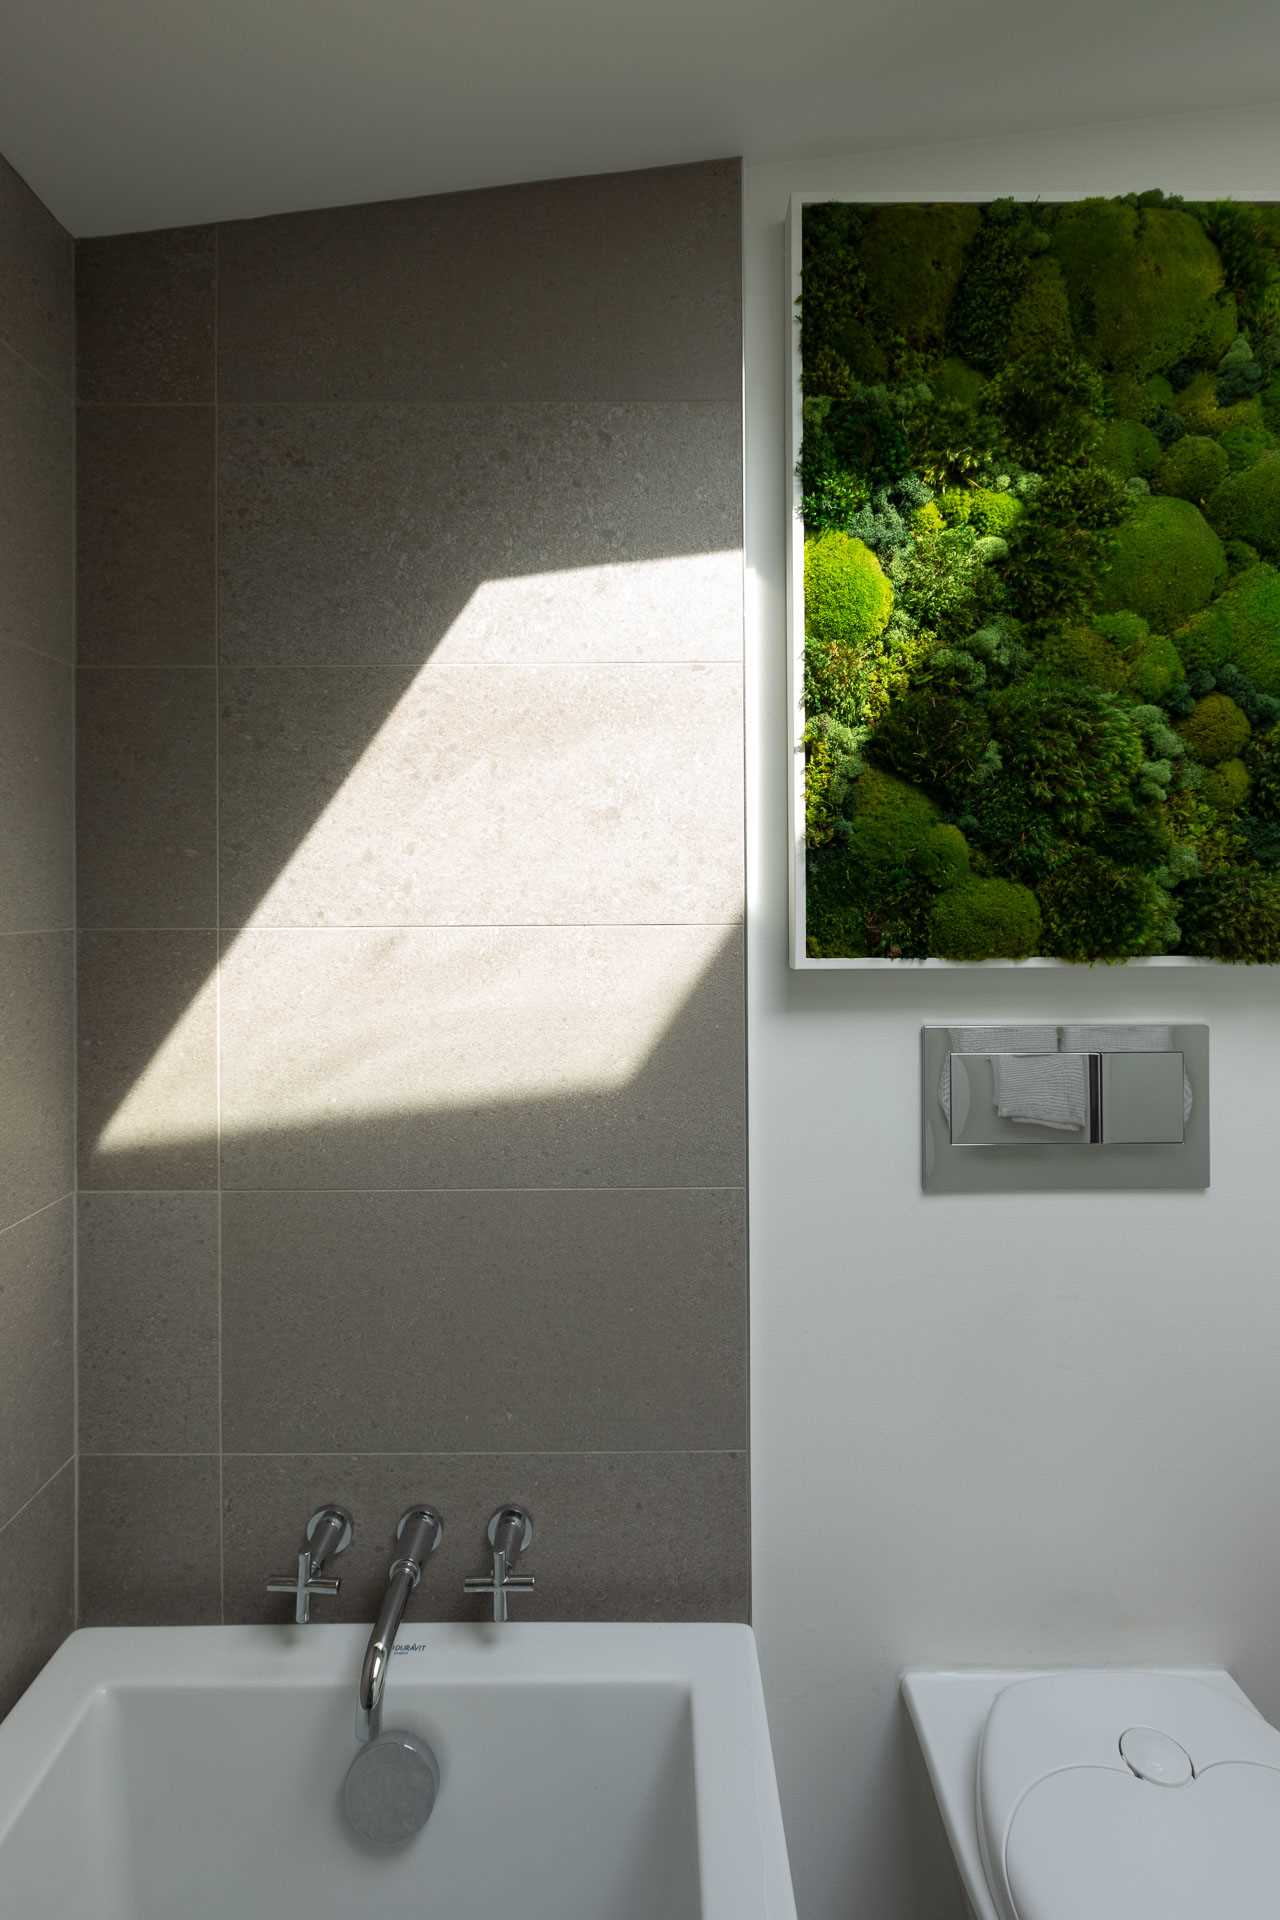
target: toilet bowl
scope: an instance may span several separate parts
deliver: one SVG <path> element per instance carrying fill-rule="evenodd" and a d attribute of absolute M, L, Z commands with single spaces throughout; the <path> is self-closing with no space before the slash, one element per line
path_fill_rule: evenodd
<path fill-rule="evenodd" d="M 903 1676 L 902 1689 L 975 1920 L 1246 1920 L 1280 1911 L 1280 1733 L 1262 1717 L 1224 1669 L 910 1672 Z"/>

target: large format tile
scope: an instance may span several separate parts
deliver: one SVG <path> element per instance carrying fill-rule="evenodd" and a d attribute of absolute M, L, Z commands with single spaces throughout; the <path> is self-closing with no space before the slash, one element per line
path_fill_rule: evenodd
<path fill-rule="evenodd" d="M 74 979 L 73 937 L 68 931 L 0 935 L 0 1228 L 67 1194 L 74 1182 Z"/>
<path fill-rule="evenodd" d="M 229 224 L 220 229 L 220 391 L 228 399 L 459 398 L 732 398 L 740 391 L 739 162 L 725 161 L 344 208 Z"/>
<path fill-rule="evenodd" d="M 726 1448 L 745 1445 L 745 1301 L 742 1191 L 227 1195 L 223 1199 L 223 1444 L 240 1452 L 470 1450 L 494 1444 L 533 1450 Z M 417 1355 L 411 1393 L 377 1390 L 401 1374 L 405 1352 Z"/>
<path fill-rule="evenodd" d="M 223 407 L 220 417 L 220 643 L 224 660 L 246 664 L 344 663 L 563 659 L 732 659 L 741 657 L 740 408 L 736 401 L 705 404 L 376 405 Z"/>
<path fill-rule="evenodd" d="M 78 1306 L 79 1444 L 91 1453 L 200 1452 L 218 1448 L 219 1301 L 217 1197 L 211 1193 L 85 1193 L 78 1204 Z"/>
<path fill-rule="evenodd" d="M 385 1582 L 396 1520 L 407 1506 L 425 1501 L 442 1512 L 444 1537 L 409 1605 L 408 1619 L 482 1620 L 485 1600 L 462 1594 L 463 1578 L 491 1570 L 485 1530 L 491 1512 L 511 1500 L 529 1509 L 536 1536 L 521 1569 L 535 1576 L 536 1590 L 512 1602 L 513 1616 L 525 1619 L 702 1620 L 739 1621 L 749 1618 L 750 1533 L 747 1460 L 742 1453 L 543 1455 L 499 1452 L 479 1455 L 225 1457 L 224 1470 L 225 1617 L 229 1623 L 286 1619 L 288 1602 L 265 1594 L 265 1578 L 291 1565 L 307 1517 L 320 1503 L 335 1500 L 349 1508 L 355 1521 L 355 1542 L 335 1568 L 344 1581 L 338 1598 L 316 1604 L 316 1619 L 372 1620 Z"/>
<path fill-rule="evenodd" d="M 32 1497 L 74 1451 L 73 1202 L 70 1196 L 0 1233 L 0 1523 Z"/>
<path fill-rule="evenodd" d="M 222 683 L 221 786 L 221 911 L 224 924 L 326 925 L 730 922 L 740 914 L 742 895 L 742 699 L 740 668 L 727 664 L 658 666 L 430 667 L 408 682 L 398 669 L 226 670 Z"/>
<path fill-rule="evenodd" d="M 215 418 L 213 406 L 87 407 L 79 409 L 77 457 L 78 658 L 82 664 L 212 664 L 215 656 Z"/>
<path fill-rule="evenodd" d="M 6 1713 L 75 1626 L 75 1466 L 69 1459 L 53 1481 L 0 1531 L 0 1718 Z"/>
<path fill-rule="evenodd" d="M 0 643 L 0 820 L 6 824 L 0 835 L 0 934 L 23 929 L 69 928 L 73 923 L 73 669 L 63 662 Z"/>
<path fill-rule="evenodd" d="M 80 1459 L 79 1510 L 80 1622 L 81 1626 L 215 1624 L 221 1616 L 220 1565 L 219 1463 L 213 1456 L 84 1456 Z"/>
<path fill-rule="evenodd" d="M 14 642 L 69 661 L 74 653 L 74 409 L 72 401 L 0 344 L 0 642 Z"/>
<path fill-rule="evenodd" d="M 80 925 L 90 927 L 214 926 L 217 916 L 217 686 L 215 669 L 81 669 L 77 677 L 77 886 Z"/>
<path fill-rule="evenodd" d="M 189 227 L 82 240 L 78 243 L 76 264 L 77 350 L 80 398 L 85 401 L 136 402 L 196 402 L 212 400 L 214 393 L 215 287 L 216 240 L 212 227 Z"/>
<path fill-rule="evenodd" d="M 74 341 L 74 242 L 11 166 L 0 158 L 0 256 L 6 267 L 0 278 L 0 338 L 66 392 L 72 386 Z"/>
<path fill-rule="evenodd" d="M 79 937 L 79 1174 L 81 1187 L 92 1189 L 197 1189 L 217 1185 L 216 935 L 184 930 L 88 932 Z"/>
<path fill-rule="evenodd" d="M 741 937 L 729 928 L 528 928 L 245 931 L 230 937 L 221 980 L 222 1184 L 229 1187 L 732 1186 L 742 1179 L 743 1074 Z"/>

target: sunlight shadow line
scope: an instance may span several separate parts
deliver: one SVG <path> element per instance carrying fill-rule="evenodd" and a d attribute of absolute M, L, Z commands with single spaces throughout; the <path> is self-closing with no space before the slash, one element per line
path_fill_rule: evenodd
<path fill-rule="evenodd" d="M 311 1104 L 276 1107 L 269 1077 L 252 1092 L 270 1118 L 227 1128 L 224 1107 L 222 1007 L 224 973 L 246 938 L 270 943 L 298 931 L 270 926 L 241 929 L 99 1130 L 94 1149 L 108 1158 L 216 1141 L 219 1169 L 226 1138 L 280 1139 L 302 1130 L 320 1136 L 339 1126 L 367 1128 L 401 1116 L 437 1122 L 449 1115 L 483 1115 L 494 1122 L 535 1102 L 550 1109 L 597 1098 L 614 1098 L 639 1082 L 668 1040 L 680 1016 L 722 962 L 742 924 L 737 922 L 580 925 L 538 922 L 529 930 L 551 934 L 663 933 L 725 935 L 721 940 L 667 956 L 672 966 L 666 977 L 643 970 L 628 1003 L 634 1024 L 627 1052 L 609 1035 L 580 1030 L 586 1056 L 573 1068 L 564 1058 L 564 1039 L 549 1035 L 541 1060 L 526 1063 L 538 1076 L 513 1085 L 474 1081 L 467 1089 L 447 1085 L 428 1098 L 420 1091 L 411 1107 L 398 1095 L 389 1102 L 368 1100 L 368 1085 L 351 1087 L 349 1075 L 368 1075 L 388 1053 L 389 1036 L 383 1023 L 370 1039 L 350 1023 L 323 1020 L 306 1028 L 306 1037 L 293 1051 L 277 1045 L 274 1033 L 256 1057 L 276 1086 L 291 1090 L 289 1077 L 308 1061 L 307 1036 L 318 1030 L 324 1037 L 326 1079 L 307 1081 Z M 181 1090 L 189 1081 L 182 1050 L 189 1018 L 212 984 L 215 997 L 215 1075 L 217 1106 L 212 1128 L 203 1117 L 185 1125 L 180 1117 Z M 435 1009 L 446 1037 L 435 1057 L 476 1073 L 489 1057 L 478 1049 L 474 1061 L 450 1047 L 448 1022 L 478 1018 L 482 1009 L 464 972 Z M 166 1116 L 162 1132 L 148 1126 L 145 1114 L 131 1116 L 135 1096 L 157 1078 L 180 1112 Z M 506 928 L 476 927 L 303 928 L 321 940 L 346 933 L 503 933 Z M 365 1098 L 336 1104 L 330 1090 L 337 1086 Z M 342 982 L 325 982 L 328 999 L 341 998 Z M 508 956 L 500 974 L 504 984 L 514 976 Z M 504 990 L 494 1003 L 510 1008 L 510 997 Z M 536 1001 L 526 1014 L 542 1012 Z"/>
<path fill-rule="evenodd" d="M 521 575 L 500 575 L 476 584 L 425 662 L 361 660 L 348 668 L 337 662 L 243 664 L 221 660 L 186 671 L 212 672 L 220 697 L 224 674 L 408 674 L 408 680 L 305 826 L 246 917 L 225 922 L 222 912 L 222 839 L 223 781 L 221 696 L 214 740 L 215 925 L 80 927 L 85 935 L 148 933 L 213 937 L 216 946 L 212 967 L 114 1104 L 94 1143 L 99 1152 L 151 1150 L 207 1138 L 211 1128 L 202 1120 L 183 1126 L 180 1113 L 187 1091 L 197 1085 L 187 1067 L 184 1029 L 194 1018 L 192 1045 L 200 1048 L 199 1025 L 211 994 L 214 1031 L 215 1129 L 220 1170 L 224 1135 L 223 1006 L 226 972 L 246 938 L 278 935 L 407 934 L 501 934 L 505 932 L 605 934 L 612 931 L 711 933 L 740 927 L 742 918 L 587 919 L 578 912 L 567 918 L 397 921 L 339 920 L 322 922 L 262 917 L 293 869 L 301 867 L 304 892 L 308 886 L 308 844 L 314 861 L 317 835 L 339 807 L 360 809 L 359 783 L 378 776 L 380 754 L 403 755 L 405 742 L 395 732 L 397 720 L 429 677 L 456 671 L 466 675 L 496 667 L 507 673 L 535 674 L 545 667 L 615 673 L 628 668 L 640 683 L 653 672 L 685 668 L 691 673 L 717 669 L 740 681 L 743 671 L 740 643 L 728 656 L 657 661 L 642 658 L 602 661 L 589 657 L 543 659 L 441 659 L 440 652 L 468 613 L 490 588 L 500 597 L 577 575 L 601 574 L 605 600 L 637 585 L 641 596 L 657 575 L 668 584 L 695 563 L 740 555 L 740 543 L 635 560 L 601 561 L 545 569 Z M 715 955 L 701 954 L 691 979 L 676 949 L 654 970 L 640 961 L 629 984 L 628 1014 L 633 1026 L 629 1057 L 619 1060 L 602 1035 L 581 1030 L 577 1074 L 549 1034 L 544 1059 L 526 1062 L 538 1081 L 488 1090 L 481 1084 L 468 1091 L 482 1095 L 465 1103 L 474 1110 L 512 1108 L 533 1096 L 558 1102 L 600 1092 L 616 1092 L 640 1076 L 674 1023 L 677 1007 L 686 1005 L 699 980 L 715 963 Z M 338 1113 L 359 1123 L 406 1109 L 354 1102 L 340 1110 L 331 1090 L 340 1083 L 348 1099 L 361 1090 L 350 1085 L 351 1076 L 376 1075 L 378 1061 L 386 1052 L 386 1035 L 354 1034 L 358 1053 L 329 1059 L 325 1078 L 308 1082 L 308 1090 L 318 1096 L 308 1112 L 289 1112 L 286 1104 L 283 1122 L 260 1130 L 276 1135 L 297 1127 L 331 1127 Z M 440 1057 L 452 1056 L 467 1074 L 484 1081 L 484 1048 L 469 1060 L 465 1032 L 459 1043 L 457 1022 L 481 1018 L 483 992 L 473 1001 L 464 984 L 458 1003 L 442 988 L 441 1020 L 454 1022 L 452 1048 L 447 1040 Z M 130 1127 L 129 1112 L 157 1072 L 164 1086 L 166 1063 L 174 1108 L 153 1132 L 143 1112 Z M 424 1117 L 457 1111 L 460 1088 L 442 1087 L 436 1099 L 411 1109 Z M 308 1061 L 305 1043 L 290 1056 L 287 1037 L 275 1063 L 276 1086 L 286 1088 L 293 1063 Z M 504 990 L 513 977 L 510 957 L 497 955 L 493 977 L 496 994 L 509 1009 L 514 998 Z M 591 746 L 553 741 L 555 759 L 563 763 L 568 752 L 587 754 L 586 772 L 591 772 Z M 470 764 L 465 757 L 449 778 L 465 799 Z M 281 1109 L 271 1102 L 270 1061 L 264 1085 L 253 1092 L 275 1114 Z M 544 1008 L 536 991 L 526 1013 L 554 1018 L 560 1010 Z M 340 977 L 325 984 L 327 994 L 342 999 L 344 983 Z M 112 670 L 155 671 L 154 665 Z M 606 1055 L 613 1061 L 612 1070 L 605 1070 Z M 346 1029 L 336 1022 L 332 1034 Z M 558 1079 L 562 1061 L 567 1073 Z"/>

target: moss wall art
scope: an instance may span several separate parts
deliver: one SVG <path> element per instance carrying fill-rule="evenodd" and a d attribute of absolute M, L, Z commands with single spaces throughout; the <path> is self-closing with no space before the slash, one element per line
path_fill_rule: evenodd
<path fill-rule="evenodd" d="M 1147 194 L 1061 203 L 804 205 L 801 230 L 799 491 L 804 535 L 805 948 L 810 959 L 1015 959 L 1039 954 L 1079 963 L 1173 954 L 1242 962 L 1280 962 L 1280 205 L 1198 204 Z"/>

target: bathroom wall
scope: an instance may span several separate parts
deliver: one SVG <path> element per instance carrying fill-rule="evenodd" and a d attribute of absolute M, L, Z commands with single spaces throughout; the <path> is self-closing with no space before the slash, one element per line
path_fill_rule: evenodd
<path fill-rule="evenodd" d="M 74 1269 L 72 706 L 73 700 L 73 245 L 69 237 L 14 171 L 0 159 L 0 1715 L 4 1712 L 74 1623 Z"/>
<path fill-rule="evenodd" d="M 1137 122 L 941 148 L 884 150 L 746 170 L 744 264 L 746 295 L 750 1072 L 754 1606 L 800 1911 L 807 1920 L 848 1920 L 851 1915 L 958 1920 L 964 1911 L 897 1696 L 898 1673 L 907 1664 L 1225 1661 L 1272 1719 L 1280 1713 L 1280 1528 L 1276 1523 L 1280 1342 L 1274 1199 L 1280 1016 L 1275 970 L 916 971 L 793 976 L 787 969 L 783 221 L 791 191 L 918 197 L 1112 193 L 1155 186 L 1196 196 L 1277 197 L 1280 125 L 1273 112 L 1181 122 Z M 1207 1020 L 1212 1028 L 1214 1176 L 1209 1194 L 924 1198 L 919 1191 L 918 1035 L 922 1023 L 1003 1019 Z"/>
<path fill-rule="evenodd" d="M 460 1581 L 486 1566 L 485 1522 L 501 1501 L 527 1502 L 538 1525 L 524 1616 L 745 1617 L 748 1605 L 742 864 L 740 172 L 729 162 L 90 241 L 79 245 L 80 1620 L 191 1622 L 285 1617 L 263 1582 L 291 1562 L 306 1515 L 324 1499 L 349 1503 L 358 1529 L 340 1601 L 317 1616 L 371 1618 L 399 1512 L 424 1498 L 444 1511 L 446 1541 L 414 1603 L 421 1617 L 475 1614 Z"/>

